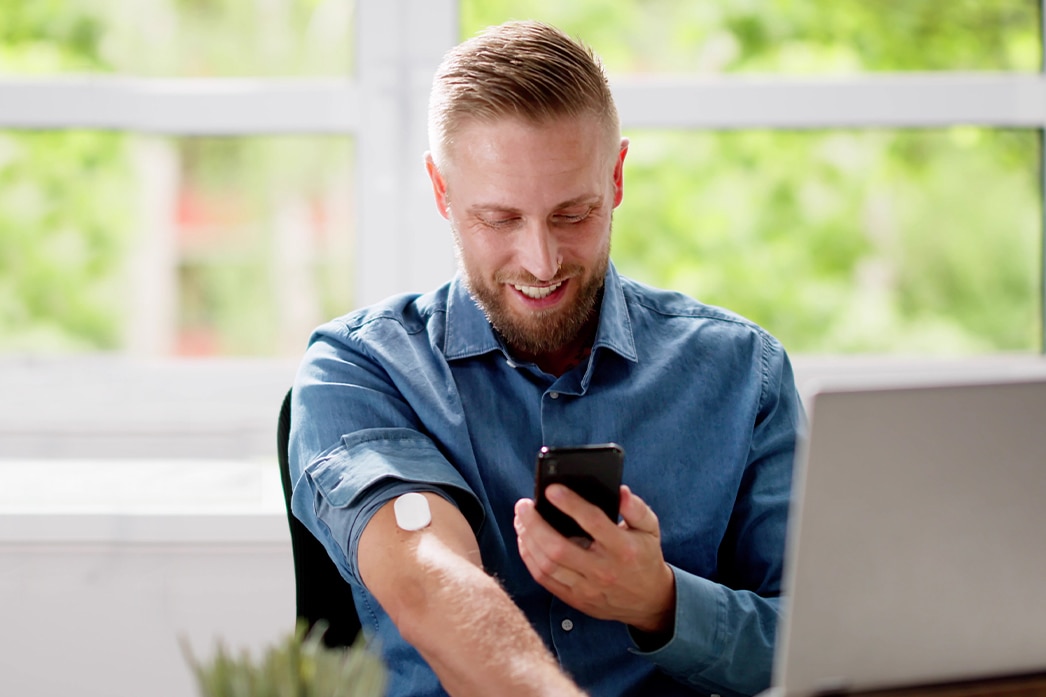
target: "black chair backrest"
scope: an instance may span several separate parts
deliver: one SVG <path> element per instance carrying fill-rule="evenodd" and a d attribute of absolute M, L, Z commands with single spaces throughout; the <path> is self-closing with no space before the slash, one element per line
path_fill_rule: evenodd
<path fill-rule="evenodd" d="M 288 447 L 291 415 L 291 391 L 287 391 L 281 407 L 277 433 L 278 456 L 283 490 L 291 537 L 296 587 L 296 613 L 299 620 L 306 620 L 310 629 L 320 620 L 328 624 L 323 640 L 328 647 L 350 646 L 360 633 L 361 625 L 354 604 L 350 586 L 342 577 L 323 546 L 291 511 L 292 484 L 290 480 Z"/>

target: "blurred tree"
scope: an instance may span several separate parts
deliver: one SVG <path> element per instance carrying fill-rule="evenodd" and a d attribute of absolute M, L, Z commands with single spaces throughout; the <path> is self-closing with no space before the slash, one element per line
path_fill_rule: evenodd
<path fill-rule="evenodd" d="M 121 339 L 124 289 L 121 282 L 131 214 L 125 202 L 134 195 L 125 136 L 112 133 L 62 132 L 0 132 L 0 351 L 35 351 L 114 348 Z M 0 0 L 0 72 L 17 74 L 105 69 L 100 50 L 101 24 L 99 17 L 87 9 L 71 8 L 56 0 Z"/>

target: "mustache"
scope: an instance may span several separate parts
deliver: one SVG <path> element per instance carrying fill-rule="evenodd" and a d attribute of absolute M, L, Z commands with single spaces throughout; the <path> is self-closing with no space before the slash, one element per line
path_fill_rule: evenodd
<path fill-rule="evenodd" d="M 504 284 L 515 285 L 527 285 L 534 286 L 553 285 L 573 277 L 583 275 L 584 269 L 580 264 L 568 264 L 560 267 L 554 278 L 548 281 L 543 281 L 526 272 L 497 272 L 494 277 L 495 282 Z"/>

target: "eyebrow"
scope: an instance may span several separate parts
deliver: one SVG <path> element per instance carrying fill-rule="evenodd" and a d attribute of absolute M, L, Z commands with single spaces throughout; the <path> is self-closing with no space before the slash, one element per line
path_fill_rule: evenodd
<path fill-rule="evenodd" d="M 582 205 L 589 205 L 593 207 L 598 207 L 602 202 L 602 197 L 597 194 L 585 194 L 560 203 L 555 206 L 553 210 L 560 210 Z M 482 213 L 491 213 L 493 212 L 519 214 L 523 212 L 514 207 L 495 203 L 486 203 L 484 204 L 477 204 L 469 207 L 467 212 L 471 214 Z"/>

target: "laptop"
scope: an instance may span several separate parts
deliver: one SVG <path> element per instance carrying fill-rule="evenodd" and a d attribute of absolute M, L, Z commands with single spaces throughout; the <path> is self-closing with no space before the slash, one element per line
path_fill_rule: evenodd
<path fill-rule="evenodd" d="M 790 697 L 947 683 L 1046 671 L 1046 375 L 968 380 L 881 385 L 868 384 L 824 386 L 806 393 L 810 425 L 797 451 L 795 488 L 787 549 L 783 608 L 770 695 Z"/>

